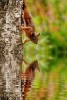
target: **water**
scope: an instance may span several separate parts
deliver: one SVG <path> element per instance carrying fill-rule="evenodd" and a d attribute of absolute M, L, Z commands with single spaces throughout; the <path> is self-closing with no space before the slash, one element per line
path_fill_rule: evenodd
<path fill-rule="evenodd" d="M 36 71 L 35 76 L 35 78 L 32 83 L 32 87 L 28 94 L 27 99 L 28 100 L 35 100 L 33 99 L 40 100 L 51 100 L 49 99 L 54 100 L 66 100 L 67 98 L 67 69 L 66 67 L 67 63 L 67 59 L 65 58 L 63 59 L 57 58 L 56 62 L 55 60 L 53 61 L 52 59 L 50 63 L 48 62 L 49 64 L 46 66 L 47 68 L 48 69 L 44 68 L 42 69 L 41 65 L 40 67 L 39 65 L 40 69 L 40 73 L 39 71 Z M 45 63 L 44 64 L 45 66 Z"/>
<path fill-rule="evenodd" d="M 30 64 L 32 61 L 37 59 L 38 61 L 38 66 L 40 70 L 37 70 L 36 68 L 35 75 L 35 76 L 31 84 L 31 87 L 26 96 L 26 100 L 35 100 L 33 99 L 40 100 L 67 100 L 67 51 L 66 47 L 67 45 L 65 45 L 66 43 L 66 41 L 63 47 L 62 45 L 61 47 L 57 45 L 55 47 L 54 43 L 53 45 L 49 43 L 48 45 L 46 42 L 46 46 L 44 42 L 43 41 L 42 46 L 40 46 L 41 44 L 40 42 L 39 45 L 35 46 L 30 43 L 27 47 L 27 44 L 24 49 L 25 50 L 24 53 L 25 56 L 24 57 L 27 61 Z M 25 70 L 23 69 L 26 67 L 22 66 L 25 67 L 21 69 Z"/>

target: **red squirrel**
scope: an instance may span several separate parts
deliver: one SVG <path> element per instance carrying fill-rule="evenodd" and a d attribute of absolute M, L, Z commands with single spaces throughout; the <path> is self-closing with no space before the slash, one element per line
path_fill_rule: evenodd
<path fill-rule="evenodd" d="M 37 34 L 35 32 L 35 27 L 34 23 L 32 19 L 31 13 L 30 13 L 26 4 L 26 0 L 23 0 L 23 8 L 24 12 L 22 16 L 23 19 L 24 17 L 25 24 L 27 25 L 23 26 L 21 24 L 20 29 L 25 31 L 26 38 L 27 36 L 28 38 L 29 39 L 25 38 L 23 43 L 24 44 L 30 40 L 35 44 L 39 43 L 38 42 L 38 38 L 40 34 L 41 33 Z"/>
<path fill-rule="evenodd" d="M 22 83 L 21 84 L 22 86 L 21 86 L 21 92 L 22 92 L 23 100 L 25 100 L 27 95 L 27 96 L 29 91 L 30 91 L 31 88 L 32 82 L 34 80 L 34 77 L 35 77 L 35 72 L 37 68 L 40 71 L 39 67 L 38 67 L 38 61 L 36 60 L 32 62 L 31 64 L 28 64 L 27 68 L 26 69 L 25 73 L 21 74 L 21 80 L 22 80 Z M 25 60 L 24 61 L 25 64 L 27 64 Z M 25 80 L 25 84 L 24 83 L 23 79 Z M 25 85 L 23 86 L 23 84 Z M 24 89 L 23 89 L 24 88 Z M 24 90 L 24 91 L 23 91 Z"/>

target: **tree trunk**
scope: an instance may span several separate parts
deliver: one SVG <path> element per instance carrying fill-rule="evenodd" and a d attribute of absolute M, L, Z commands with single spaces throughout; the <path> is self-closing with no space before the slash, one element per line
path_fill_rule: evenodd
<path fill-rule="evenodd" d="M 8 0 L 1 0 L 0 5 L 0 100 L 22 100 L 21 93 L 21 84 L 20 75 L 22 64 L 22 39 L 21 34 L 19 30 L 19 26 L 21 23 L 21 8 L 22 0 L 9 0 L 8 6 L 7 3 L 2 3 L 2 1 L 6 1 L 5 2 Z M 6 99 L 7 98 L 9 99 Z"/>

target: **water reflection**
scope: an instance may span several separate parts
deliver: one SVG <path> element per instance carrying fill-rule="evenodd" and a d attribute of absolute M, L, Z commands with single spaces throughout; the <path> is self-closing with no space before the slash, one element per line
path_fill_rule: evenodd
<path fill-rule="evenodd" d="M 30 44 L 29 43 L 28 48 L 26 44 L 25 51 L 26 49 L 25 54 L 25 58 L 29 61 L 33 60 L 34 59 L 38 59 L 39 69 L 40 67 L 40 72 L 37 71 L 35 74 L 35 78 L 34 78 L 31 90 L 29 91 L 27 96 L 26 99 L 27 100 L 36 100 L 34 99 L 39 100 L 67 100 L 67 66 L 66 68 L 67 64 L 67 45 L 66 45 L 67 43 L 65 42 L 64 46 L 60 45 L 62 46 L 58 45 L 53 45 L 55 44 L 51 45 L 46 43 L 46 47 L 45 44 L 41 43 L 43 44 L 39 44 L 39 45 L 34 47 L 35 46 Z M 42 48 L 40 45 L 43 45 Z M 35 47 L 35 51 L 34 49 Z"/>
<path fill-rule="evenodd" d="M 61 58 L 60 58 L 57 53 L 57 57 L 52 56 L 51 55 L 52 59 L 47 59 L 45 63 L 43 60 L 38 59 L 38 61 L 36 60 L 32 61 L 29 65 L 28 61 L 22 60 L 22 65 L 18 63 L 17 59 L 13 58 L 12 55 L 13 54 L 7 55 L 5 57 L 1 55 L 0 62 L 0 94 L 1 100 L 8 100 L 9 97 L 9 100 L 35 100 L 33 99 L 40 100 L 54 100 L 55 97 L 58 100 L 66 100 L 67 84 L 67 67 L 66 69 L 67 61 L 66 56 L 64 56 Z M 43 65 L 40 64 L 44 63 L 44 68 Z M 21 72 L 20 69 L 20 68 L 22 68 Z M 21 73 L 21 77 L 20 75 Z M 31 58 L 32 60 L 32 57 Z"/>
<path fill-rule="evenodd" d="M 40 66 L 41 71 L 36 73 L 35 78 L 33 82 L 31 91 L 29 91 L 28 95 L 26 100 L 35 100 L 33 99 L 40 100 L 51 100 L 49 99 L 54 100 L 56 97 L 56 100 L 66 100 L 67 98 L 66 94 L 67 90 L 67 72 L 66 63 L 67 59 L 61 59 L 57 58 L 56 62 L 54 58 L 54 61 L 52 58 L 51 62 L 48 61 L 49 64 L 47 65 L 48 69 L 49 70 L 45 70 L 45 67 L 42 71 L 42 67 Z M 44 64 L 45 66 L 45 63 Z"/>
<path fill-rule="evenodd" d="M 38 62 L 39 61 L 35 60 L 31 63 L 29 65 L 28 62 L 23 59 L 25 66 L 23 67 L 26 67 L 24 74 L 22 71 L 21 78 L 21 85 L 22 91 L 21 89 L 22 93 L 23 100 L 26 100 L 26 98 L 28 94 L 29 90 L 30 91 L 32 84 L 33 81 L 35 77 L 35 73 L 36 69 L 40 71 L 39 67 L 38 66 Z"/>

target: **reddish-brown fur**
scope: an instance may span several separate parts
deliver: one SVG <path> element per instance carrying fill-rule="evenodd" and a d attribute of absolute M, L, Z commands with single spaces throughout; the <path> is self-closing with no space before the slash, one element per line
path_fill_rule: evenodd
<path fill-rule="evenodd" d="M 41 34 L 36 34 L 35 31 L 35 27 L 34 23 L 32 19 L 31 13 L 30 13 L 26 4 L 26 1 L 24 0 L 24 5 L 23 3 L 24 8 L 23 6 L 24 10 L 24 14 L 21 16 L 24 18 L 26 26 L 20 26 L 20 29 L 25 31 L 26 36 L 34 43 L 37 44 L 38 42 L 38 36 Z M 23 42 L 28 42 L 26 40 Z"/>
<path fill-rule="evenodd" d="M 34 79 L 35 75 L 35 71 L 37 68 L 40 72 L 40 70 L 38 66 L 38 61 L 36 60 L 34 61 L 30 64 L 28 66 L 26 69 L 25 73 L 23 74 L 21 74 L 21 79 L 25 78 L 24 91 L 24 100 L 25 100 L 26 96 L 27 96 L 30 89 L 31 89 L 32 82 Z M 23 94 L 23 91 L 22 92 Z"/>

